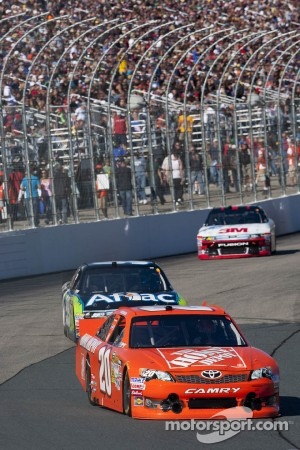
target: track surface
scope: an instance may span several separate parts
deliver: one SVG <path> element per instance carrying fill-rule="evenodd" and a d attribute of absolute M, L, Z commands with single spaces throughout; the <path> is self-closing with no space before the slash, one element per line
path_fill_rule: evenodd
<path fill-rule="evenodd" d="M 300 317 L 299 271 L 300 263 L 300 234 L 278 238 L 278 254 L 269 258 L 200 262 L 194 254 L 159 259 L 158 263 L 163 267 L 174 286 L 188 299 L 190 304 L 201 304 L 205 298 L 208 303 L 221 305 L 238 321 L 251 343 L 273 355 L 279 363 L 281 370 L 281 407 L 282 417 L 277 420 L 288 422 L 288 431 L 244 431 L 218 444 L 203 444 L 197 441 L 196 431 L 165 431 L 165 421 L 138 421 L 108 410 L 90 406 L 74 374 L 74 345 L 63 336 L 62 327 L 60 289 L 62 283 L 70 278 L 70 273 L 56 274 L 0 283 L 0 304 L 1 308 L 0 327 L 1 342 L 0 393 L 0 449 L 11 450 L 26 450 L 133 449 L 151 450 L 162 447 L 166 450 L 209 448 L 249 450 L 258 449 L 286 450 L 300 448 L 300 381 L 299 377 L 300 359 L 300 335 L 299 331 Z"/>

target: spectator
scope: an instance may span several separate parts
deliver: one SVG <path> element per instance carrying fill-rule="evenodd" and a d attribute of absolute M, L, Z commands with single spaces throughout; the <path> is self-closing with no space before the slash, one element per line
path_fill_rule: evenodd
<path fill-rule="evenodd" d="M 212 184 L 213 182 L 216 186 L 220 185 L 221 180 L 220 177 L 220 153 L 217 139 L 213 139 L 213 143 L 209 146 L 210 166 L 210 180 Z"/>
<path fill-rule="evenodd" d="M 206 105 L 204 111 L 204 115 L 203 119 L 206 133 L 206 137 L 211 141 L 214 139 L 215 135 L 216 112 L 212 106 L 210 105 Z"/>
<path fill-rule="evenodd" d="M 53 182 L 55 201 L 56 208 L 57 220 L 59 224 L 68 224 L 68 204 L 71 193 L 71 184 L 70 179 L 63 166 L 60 163 L 56 168 L 54 172 L 54 177 Z"/>
<path fill-rule="evenodd" d="M 182 109 L 179 114 L 177 128 L 178 134 L 178 138 L 180 141 L 184 141 L 186 133 L 188 138 L 188 142 L 191 142 L 191 138 L 193 127 L 194 118 L 189 114 L 185 115 Z"/>
<path fill-rule="evenodd" d="M 125 216 L 133 216 L 132 209 L 132 174 L 131 169 L 126 163 L 124 158 L 120 158 L 119 165 L 116 169 L 116 180 L 118 192 L 120 196 L 121 202 Z"/>
<path fill-rule="evenodd" d="M 234 144 L 229 144 L 228 147 L 228 154 L 227 152 L 228 158 L 228 167 L 230 171 L 231 177 L 231 182 L 230 184 L 234 186 L 235 192 L 239 192 L 238 173 L 238 165 L 237 152 L 236 145 Z M 228 191 L 229 193 L 229 188 Z"/>
<path fill-rule="evenodd" d="M 9 206 L 9 210 L 12 222 L 16 221 L 20 218 L 21 219 L 25 215 L 21 211 L 21 205 L 18 201 L 18 197 L 20 190 L 21 183 L 24 177 L 24 173 L 19 166 L 15 165 L 12 172 L 9 174 L 8 181 L 8 190 Z"/>
<path fill-rule="evenodd" d="M 193 194 L 205 195 L 204 180 L 204 172 L 202 155 L 196 151 L 194 147 L 192 147 L 190 151 L 190 160 L 191 182 L 191 187 Z"/>
<path fill-rule="evenodd" d="M 239 153 L 239 158 L 241 167 L 242 177 L 242 183 L 244 191 L 252 190 L 253 185 L 252 180 L 252 176 L 251 155 L 250 148 L 246 142 L 242 141 L 240 144 Z"/>
<path fill-rule="evenodd" d="M 257 164 L 256 183 L 257 187 L 260 182 L 264 183 L 263 184 L 263 190 L 266 191 L 268 190 L 267 181 L 267 177 L 266 179 L 267 174 L 266 155 L 265 149 L 261 145 L 258 150 Z"/>
<path fill-rule="evenodd" d="M 127 151 L 126 150 L 123 146 L 118 146 L 120 147 L 115 147 L 113 150 L 114 161 L 116 165 L 117 160 L 119 160 L 127 155 Z"/>
<path fill-rule="evenodd" d="M 162 169 L 164 170 L 164 174 L 165 178 L 171 187 L 173 183 L 174 195 L 174 200 L 177 207 L 183 200 L 183 191 L 184 177 L 183 164 L 177 152 L 175 152 L 165 158 L 162 165 Z"/>
<path fill-rule="evenodd" d="M 132 137 L 135 146 L 139 146 L 142 149 L 147 142 L 146 138 L 145 129 L 145 121 L 142 117 L 140 113 L 137 111 L 133 111 L 131 117 L 130 122 Z"/>
<path fill-rule="evenodd" d="M 144 156 L 140 154 L 140 152 L 139 151 L 135 151 L 133 160 L 134 166 L 134 173 L 136 182 L 137 196 L 138 200 L 140 204 L 147 204 L 145 189 L 146 186 L 147 162 Z"/>
<path fill-rule="evenodd" d="M 53 222 L 52 215 L 52 189 L 51 184 L 52 186 L 51 180 L 48 175 L 48 171 L 46 169 L 42 169 L 41 172 L 41 177 L 40 182 L 42 194 L 42 198 L 45 216 L 46 216 L 45 220 L 45 224 L 49 224 L 51 220 L 52 223 Z"/>
<path fill-rule="evenodd" d="M 218 175 L 218 182 L 220 189 L 223 184 L 225 194 L 226 193 L 230 193 L 230 186 L 231 182 L 230 178 L 231 170 L 231 165 L 229 153 L 229 149 L 230 145 L 225 144 L 223 149 L 222 156 L 222 170 L 223 171 L 219 170 Z"/>
<path fill-rule="evenodd" d="M 7 209 L 5 197 L 4 180 L 4 172 L 2 171 L 0 171 L 0 223 L 4 223 L 2 222 L 7 219 Z"/>
<path fill-rule="evenodd" d="M 164 184 L 165 184 L 164 176 L 164 172 L 161 166 L 159 158 L 154 158 L 153 164 L 154 176 L 154 186 L 151 186 L 151 197 L 153 201 L 155 201 L 157 196 L 159 198 L 161 205 L 163 205 L 167 202 L 164 196 L 165 192 Z"/>
<path fill-rule="evenodd" d="M 296 171 L 297 163 L 297 159 L 296 148 L 294 144 L 290 139 L 289 141 L 289 145 L 287 149 L 288 172 L 289 182 L 290 186 L 295 186 L 297 183 Z"/>
<path fill-rule="evenodd" d="M 25 199 L 25 205 L 27 218 L 31 221 L 30 208 L 30 201 L 32 201 L 33 218 L 34 226 L 38 227 L 40 222 L 39 215 L 39 201 L 41 198 L 41 187 L 37 169 L 33 167 L 29 176 L 25 176 L 22 181 L 20 186 L 19 201 L 21 201 L 22 193 L 24 193 Z"/>
<path fill-rule="evenodd" d="M 104 160 L 103 169 L 106 174 L 108 174 L 109 178 L 109 182 L 110 188 L 108 192 L 108 197 L 107 201 L 110 202 L 112 199 L 112 168 L 110 163 L 110 159 L 109 158 L 105 158 Z"/>
<path fill-rule="evenodd" d="M 76 108 L 74 116 L 74 121 L 75 129 L 82 129 L 86 123 L 87 117 L 86 103 L 84 102 L 82 102 L 78 108 Z"/>
<path fill-rule="evenodd" d="M 98 163 L 95 168 L 96 174 L 96 190 L 98 202 L 98 207 L 102 212 L 105 218 L 108 218 L 107 201 L 108 193 L 110 185 L 109 178 L 109 173 L 106 172 L 105 166 L 102 166 L 104 165 Z"/>
<path fill-rule="evenodd" d="M 112 115 L 113 130 L 113 134 L 114 144 L 117 148 L 121 146 L 126 149 L 127 147 L 127 127 L 125 114 L 120 112 L 114 111 Z"/>
<path fill-rule="evenodd" d="M 75 178 L 76 183 L 79 191 L 80 196 L 79 207 L 83 209 L 93 208 L 93 188 L 92 183 L 93 178 L 92 163 L 91 159 L 83 156 L 77 167 Z"/>

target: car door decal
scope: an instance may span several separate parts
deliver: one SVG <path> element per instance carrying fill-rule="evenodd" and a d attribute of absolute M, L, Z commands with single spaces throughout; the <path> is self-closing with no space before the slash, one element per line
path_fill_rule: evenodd
<path fill-rule="evenodd" d="M 111 348 L 103 347 L 101 347 L 99 351 L 99 362 L 100 366 L 99 370 L 100 390 L 100 391 L 109 396 L 111 396 L 112 390 L 111 370 L 110 365 L 110 358 Z"/>

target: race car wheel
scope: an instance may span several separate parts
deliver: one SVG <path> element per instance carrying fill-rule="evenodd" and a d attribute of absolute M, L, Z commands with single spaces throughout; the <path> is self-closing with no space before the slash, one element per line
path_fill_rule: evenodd
<path fill-rule="evenodd" d="M 88 398 L 90 404 L 94 406 L 96 405 L 96 403 L 93 399 L 92 394 L 91 377 L 91 374 L 90 363 L 88 359 L 86 362 L 86 390 Z"/>
<path fill-rule="evenodd" d="M 271 255 L 276 253 L 276 237 L 274 240 L 274 247 L 271 243 Z"/>
<path fill-rule="evenodd" d="M 66 323 L 66 307 L 64 302 L 63 305 L 63 318 L 64 334 L 67 338 L 68 336 L 68 327 Z"/>
<path fill-rule="evenodd" d="M 123 382 L 123 411 L 125 415 L 131 416 L 131 392 L 129 379 L 128 372 L 126 371 Z"/>
<path fill-rule="evenodd" d="M 64 326 L 64 334 L 66 337 L 70 337 L 68 335 L 68 327 L 66 326 Z"/>
<path fill-rule="evenodd" d="M 68 336 L 72 341 L 76 343 L 77 341 L 76 332 L 75 319 L 74 314 L 74 310 L 72 314 L 72 319 L 70 319 L 70 323 L 72 320 L 73 325 L 73 329 L 71 332 L 70 327 L 68 331 Z"/>

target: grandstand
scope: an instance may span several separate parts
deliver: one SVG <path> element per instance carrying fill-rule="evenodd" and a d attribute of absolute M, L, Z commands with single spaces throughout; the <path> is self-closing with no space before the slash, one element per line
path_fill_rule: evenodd
<path fill-rule="evenodd" d="M 70 221 L 75 223 L 105 219 L 98 207 L 95 179 L 95 166 L 109 158 L 111 166 L 111 180 L 108 198 L 109 219 L 123 218 L 115 177 L 114 150 L 116 145 L 113 116 L 116 111 L 126 118 L 126 143 L 127 161 L 132 169 L 134 215 L 158 214 L 185 209 L 196 209 L 235 202 L 254 201 L 298 192 L 300 155 L 299 5 L 296 0 L 289 2 L 286 9 L 277 1 L 260 4 L 250 1 L 185 2 L 170 0 L 162 2 L 120 1 L 78 1 L 59 2 L 22 0 L 14 3 L 4 0 L 0 4 L 1 37 L 0 110 L 0 166 L 3 194 L 0 204 L 1 231 L 34 227 L 33 205 L 20 205 L 18 214 L 13 218 L 9 185 L 11 175 L 17 168 L 28 174 L 46 167 L 52 180 L 57 165 L 63 165 L 70 178 L 71 187 L 68 210 Z M 172 181 L 164 186 L 166 202 L 162 205 L 157 201 L 157 167 L 165 157 L 171 155 L 178 139 L 181 143 L 181 156 L 184 166 L 184 200 L 178 209 Z M 132 160 L 137 150 L 148 160 L 147 183 L 148 205 L 139 205 Z M 190 151 L 193 146 L 202 157 L 206 194 L 202 197 L 195 195 L 190 172 Z M 245 190 L 239 149 L 245 141 L 250 148 L 252 188 Z M 211 148 L 214 139 L 218 144 L 218 186 L 210 180 Z M 236 150 L 235 167 L 227 165 L 225 146 L 228 142 Z M 265 181 L 258 178 L 258 157 L 261 149 L 265 152 Z M 59 224 L 55 200 L 52 204 L 53 225 Z M 88 189 L 81 187 L 83 165 L 90 172 L 84 182 Z M 178 119 L 183 114 L 184 132 L 179 132 Z M 233 182 L 235 172 L 238 186 Z"/>

